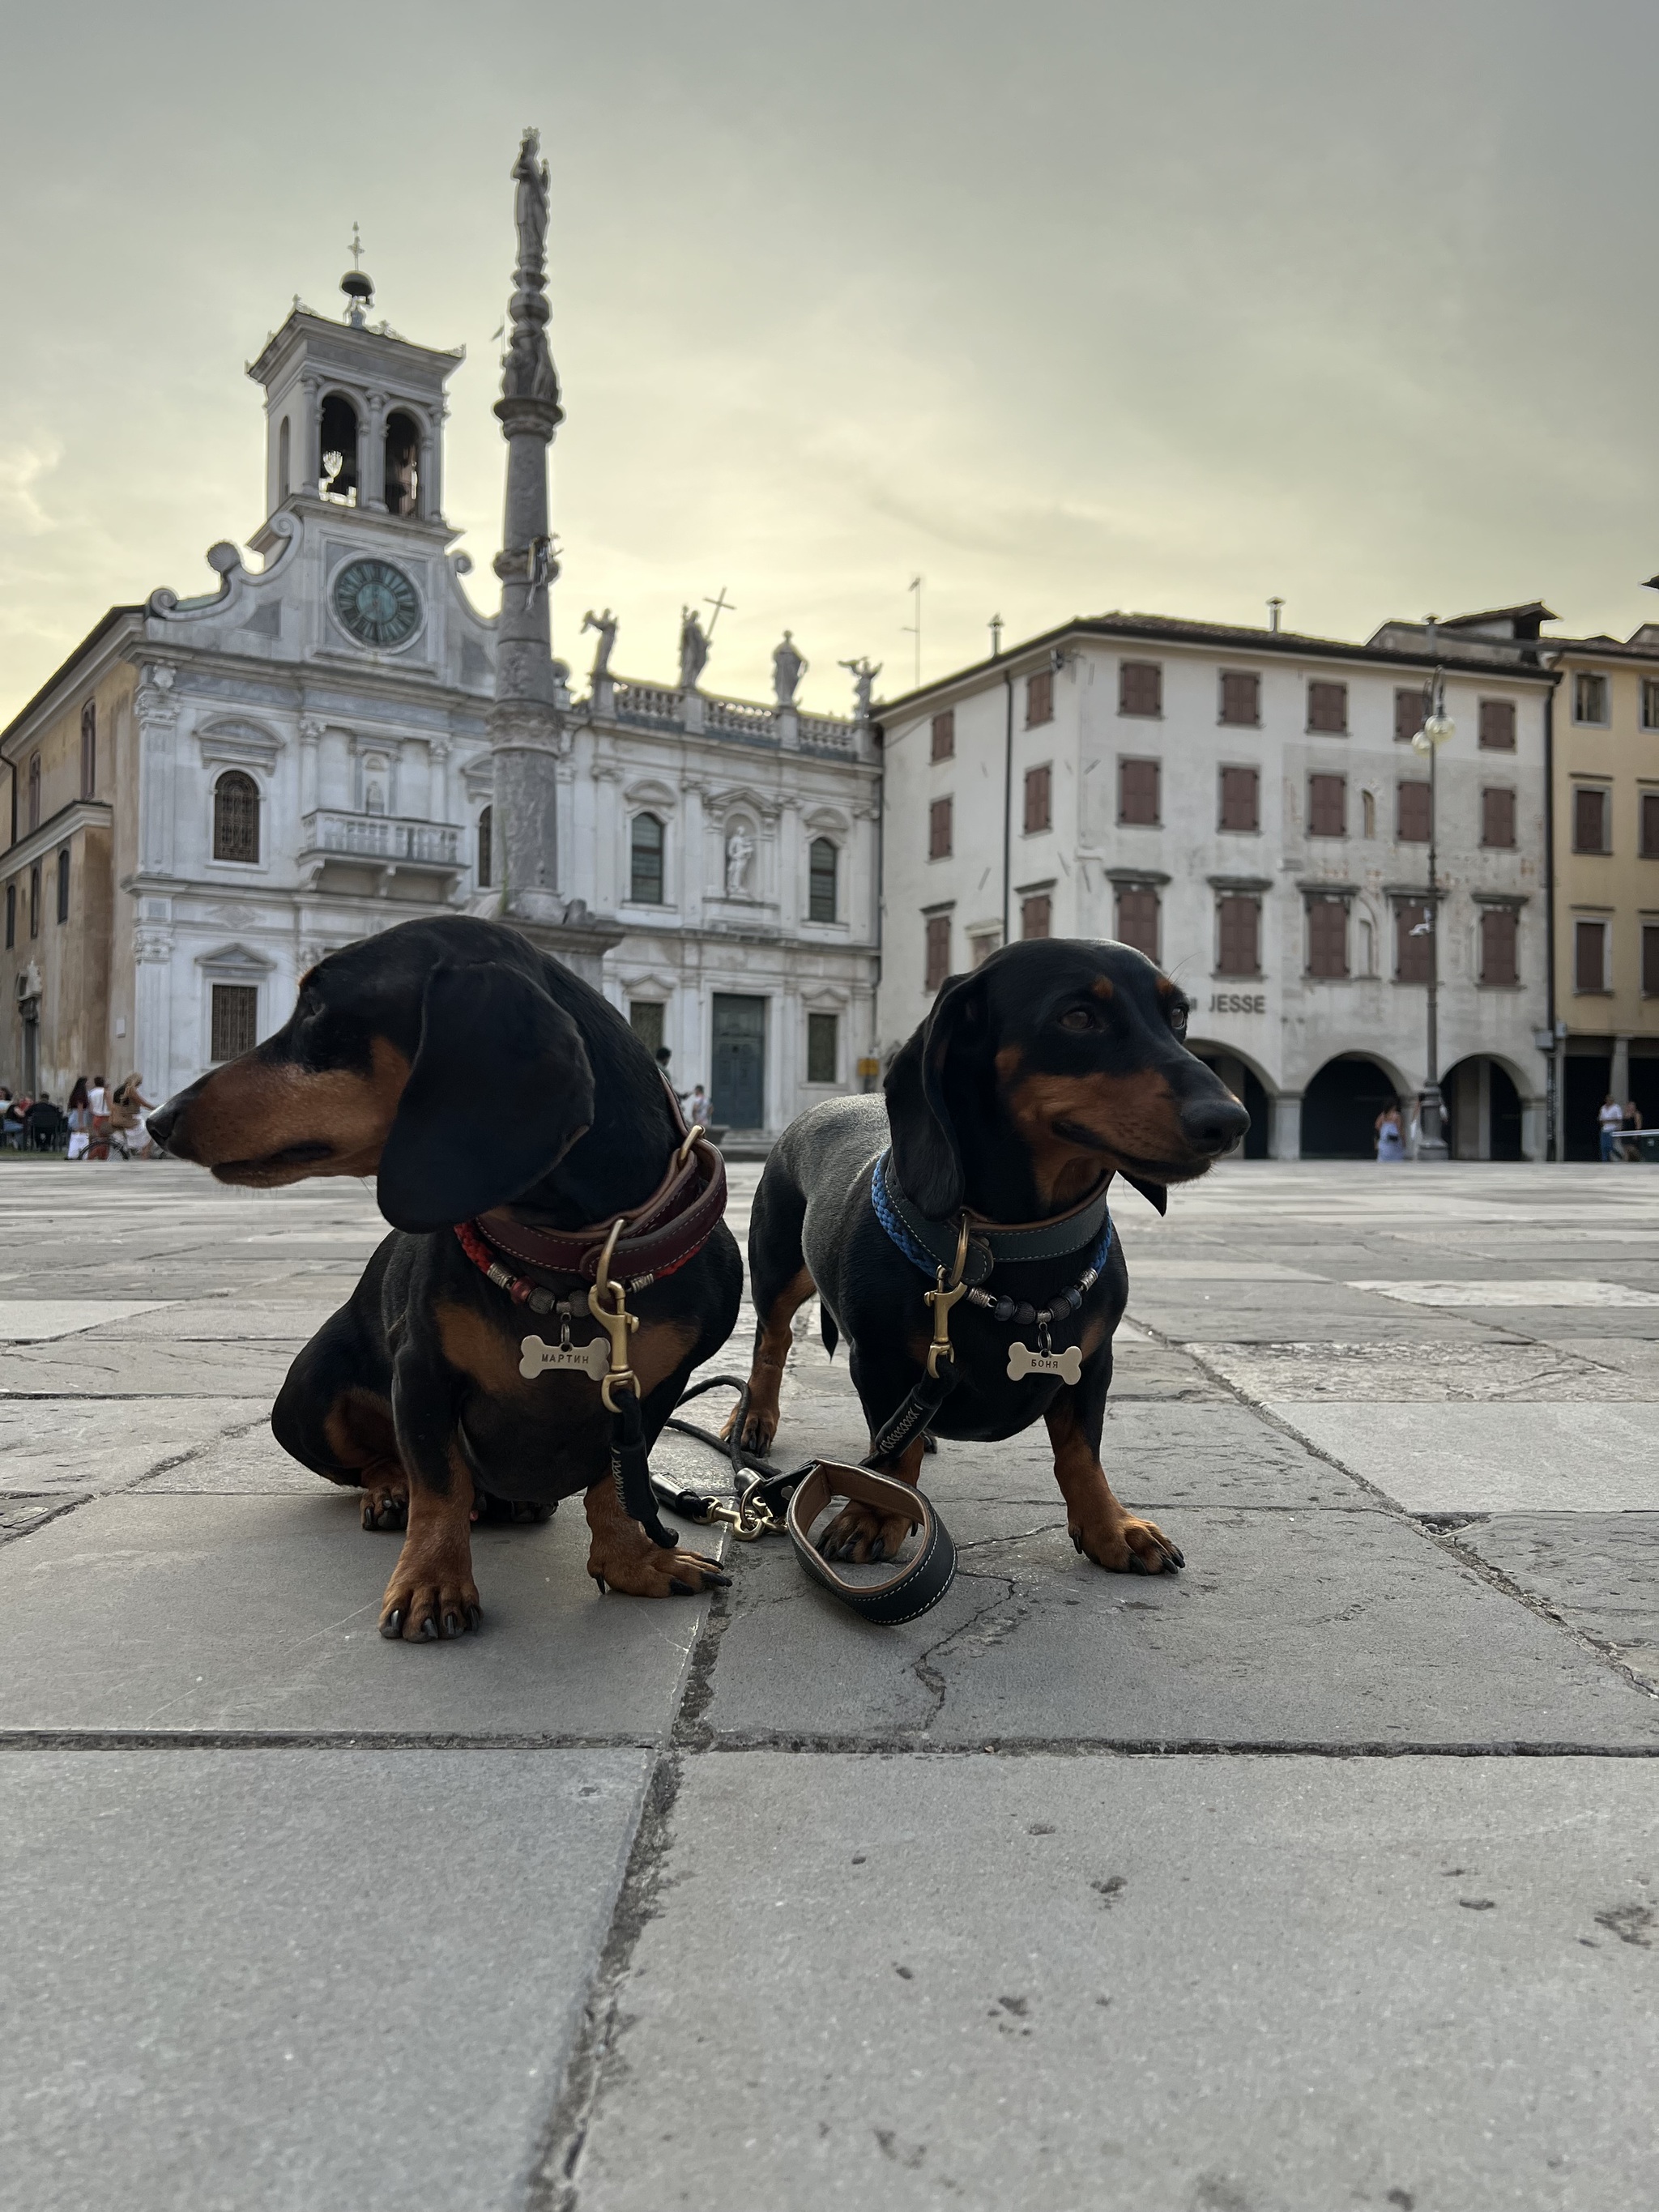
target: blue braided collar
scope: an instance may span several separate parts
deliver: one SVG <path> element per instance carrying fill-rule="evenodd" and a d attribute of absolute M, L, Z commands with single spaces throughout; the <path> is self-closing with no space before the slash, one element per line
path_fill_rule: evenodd
<path fill-rule="evenodd" d="M 1104 1192 L 1051 1222 L 1012 1227 L 975 1224 L 971 1229 L 964 1279 L 971 1286 L 983 1283 L 995 1266 L 1064 1257 L 1094 1243 L 1089 1269 L 1097 1274 L 1112 1247 L 1114 1231 Z M 954 1262 L 958 1237 L 957 1223 L 933 1221 L 918 1212 L 891 1179 L 890 1148 L 875 1163 L 872 1182 L 872 1205 L 883 1229 L 907 1260 L 931 1279 L 941 1265 L 949 1269 Z"/>

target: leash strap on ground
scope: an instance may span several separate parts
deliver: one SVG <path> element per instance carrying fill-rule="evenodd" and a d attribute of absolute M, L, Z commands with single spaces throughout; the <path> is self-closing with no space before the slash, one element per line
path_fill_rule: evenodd
<path fill-rule="evenodd" d="M 671 1551 L 677 1548 L 678 1540 L 659 1519 L 643 1435 L 641 1412 L 638 1395 L 630 1390 L 618 1393 L 612 1417 L 610 1451 L 611 1473 L 619 1501 L 628 1516 L 636 1522 L 656 1546 Z"/>

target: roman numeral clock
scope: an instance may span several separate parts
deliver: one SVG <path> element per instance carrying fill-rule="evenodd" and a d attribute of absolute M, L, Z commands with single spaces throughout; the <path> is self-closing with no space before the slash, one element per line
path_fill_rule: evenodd
<path fill-rule="evenodd" d="M 349 635 L 365 646 L 383 648 L 399 647 L 413 636 L 422 620 L 421 601 L 414 584 L 400 568 L 380 558 L 363 557 L 349 561 L 336 575 L 331 592 L 332 608 L 337 619 Z"/>

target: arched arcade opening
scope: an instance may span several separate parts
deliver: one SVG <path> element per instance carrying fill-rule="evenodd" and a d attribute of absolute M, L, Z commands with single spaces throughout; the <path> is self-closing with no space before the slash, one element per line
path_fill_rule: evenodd
<path fill-rule="evenodd" d="M 1442 1093 L 1448 1116 L 1447 1140 L 1450 1158 L 1459 1160 L 1521 1161 L 1523 1158 L 1522 1098 L 1515 1082 L 1502 1062 L 1488 1055 L 1473 1055 L 1455 1064 L 1442 1078 Z"/>
<path fill-rule="evenodd" d="M 1376 1154 L 1376 1121 L 1387 1107 L 1401 1102 L 1395 1079 L 1378 1061 L 1361 1054 L 1344 1054 L 1326 1063 L 1306 1086 L 1303 1098 L 1300 1149 L 1304 1158 L 1372 1159 Z"/>

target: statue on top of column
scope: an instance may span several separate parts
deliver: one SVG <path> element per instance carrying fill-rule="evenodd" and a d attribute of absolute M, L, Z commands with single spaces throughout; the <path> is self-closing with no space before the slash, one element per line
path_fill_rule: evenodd
<path fill-rule="evenodd" d="M 618 620 L 608 607 L 600 614 L 596 616 L 591 609 L 585 615 L 581 627 L 583 633 L 592 629 L 598 633 L 599 641 L 591 671 L 590 684 L 595 687 L 610 678 L 610 659 L 618 627 Z"/>
<path fill-rule="evenodd" d="M 550 207 L 549 170 L 539 155 L 538 132 L 527 129 L 512 173 L 516 184 L 514 213 L 519 238 L 514 289 L 508 309 L 509 335 L 502 375 L 503 398 L 535 400 L 559 409 L 559 386 L 544 331 L 550 313 L 546 298 L 546 246 Z"/>
<path fill-rule="evenodd" d="M 522 276 L 538 277 L 545 276 L 550 202 L 550 173 L 546 162 L 539 159 L 539 133 L 535 128 L 526 129 L 520 152 L 511 173 L 517 184 L 514 214 L 519 236 L 519 270 Z"/>
<path fill-rule="evenodd" d="M 793 706 L 799 684 L 809 665 L 793 644 L 792 632 L 786 629 L 781 641 L 775 650 L 773 659 L 775 690 L 777 706 L 781 708 Z"/>
<path fill-rule="evenodd" d="M 679 687 L 684 692 L 694 690 L 708 659 L 708 643 L 695 609 L 683 606 L 679 649 L 680 659 Z"/>

